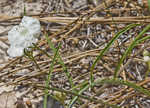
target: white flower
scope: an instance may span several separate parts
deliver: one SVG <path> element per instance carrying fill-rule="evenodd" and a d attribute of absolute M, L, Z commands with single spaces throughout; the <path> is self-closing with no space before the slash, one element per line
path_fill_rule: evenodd
<path fill-rule="evenodd" d="M 21 21 L 20 25 L 25 27 L 29 29 L 29 33 L 33 35 L 34 35 L 34 37 L 38 36 L 38 33 L 39 35 L 41 31 L 40 30 L 40 24 L 38 20 L 34 18 L 30 17 L 25 17 L 27 16 L 23 17 L 22 22 Z"/>
<path fill-rule="evenodd" d="M 8 33 L 8 39 L 10 43 L 10 47 L 7 51 L 8 54 L 10 54 L 8 55 L 12 57 L 21 56 L 25 53 L 24 52 L 23 50 L 26 48 L 27 48 L 33 44 L 31 43 L 35 43 L 39 40 L 37 39 L 39 36 L 41 31 L 40 28 L 40 23 L 37 19 L 30 17 L 24 16 L 21 22 L 18 26 L 14 26 Z"/>

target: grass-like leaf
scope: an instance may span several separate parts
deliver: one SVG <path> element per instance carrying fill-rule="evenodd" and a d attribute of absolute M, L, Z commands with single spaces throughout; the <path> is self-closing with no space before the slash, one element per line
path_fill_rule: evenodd
<path fill-rule="evenodd" d="M 24 6 L 24 11 L 23 15 L 26 16 L 27 15 L 25 3 Z"/>
<path fill-rule="evenodd" d="M 150 0 L 148 0 L 148 6 L 150 12 Z"/>
<path fill-rule="evenodd" d="M 140 39 L 135 43 L 139 44 L 149 39 L 150 39 L 150 36 L 145 36 L 147 37 L 142 37 L 144 38 Z"/>
<path fill-rule="evenodd" d="M 127 31 L 134 27 L 140 25 L 138 24 L 131 24 L 127 26 L 115 35 L 107 45 L 99 54 L 93 64 L 90 69 L 90 84 L 92 88 L 92 84 L 94 80 L 93 75 L 93 71 L 95 67 L 97 62 L 101 59 L 104 54 L 110 47 L 118 37 Z"/>
<path fill-rule="evenodd" d="M 50 87 L 49 86 L 49 84 L 51 77 L 51 73 L 53 70 L 54 64 L 56 60 L 56 59 L 58 56 L 58 51 L 61 45 L 62 44 L 59 44 L 57 50 L 56 48 L 56 52 L 54 54 L 54 58 L 52 59 L 52 63 L 50 64 L 48 78 L 46 80 L 46 86 L 45 84 L 46 88 Z M 48 94 L 48 90 L 49 89 L 45 89 L 44 103 L 44 108 L 47 108 L 47 100 Z"/>
<path fill-rule="evenodd" d="M 147 37 L 144 37 L 141 39 L 137 41 L 137 44 L 141 43 L 146 40 L 150 39 L 150 36 L 145 36 Z M 148 69 L 145 74 L 145 78 L 147 78 L 150 72 L 150 61 L 147 62 Z"/>
<path fill-rule="evenodd" d="M 69 108 L 72 108 L 72 104 L 73 105 L 81 94 L 90 87 L 88 83 L 85 85 L 86 86 L 81 89 L 80 90 L 78 93 L 75 93 L 79 95 L 79 96 L 75 96 L 69 105 Z M 104 102 L 101 100 L 96 100 L 95 98 L 95 102 L 98 102 L 104 105 L 109 106 L 113 108 L 121 108 L 115 105 L 110 104 L 106 102 Z M 88 101 L 90 99 L 89 97 Z"/>
<path fill-rule="evenodd" d="M 35 44 L 33 43 L 34 48 L 35 48 L 44 54 L 48 57 L 52 59 L 52 57 L 44 50 L 40 48 Z"/>
<path fill-rule="evenodd" d="M 71 86 L 72 88 L 74 86 L 71 75 L 68 71 L 67 68 L 64 63 L 60 55 L 58 53 L 58 61 L 62 67 L 64 72 L 65 72 Z M 50 47 L 53 51 L 54 52 L 56 52 L 56 50 L 53 44 L 50 39 L 49 40 L 47 33 L 45 36 L 48 43 Z"/>
<path fill-rule="evenodd" d="M 117 78 L 118 74 L 118 72 L 120 69 L 121 65 L 126 57 L 129 55 L 132 50 L 136 45 L 139 41 L 138 41 L 145 32 L 150 29 L 150 25 L 149 25 L 145 27 L 134 40 L 127 49 L 121 58 L 115 70 L 114 77 L 115 78 Z"/>
<path fill-rule="evenodd" d="M 71 101 L 69 105 L 69 108 L 72 108 L 72 106 L 76 101 L 78 98 L 78 96 L 75 96 Z M 86 86 L 84 88 L 80 89 L 81 90 L 77 93 L 80 95 L 86 90 L 90 87 L 89 86 L 87 83 Z"/>
<path fill-rule="evenodd" d="M 33 51 L 30 51 L 26 49 L 24 49 L 24 55 L 28 57 L 29 59 L 35 63 L 36 67 L 40 70 L 40 68 L 33 55 Z"/>
<path fill-rule="evenodd" d="M 150 91 L 146 89 L 145 89 L 142 87 L 138 85 L 136 85 L 136 84 L 131 82 L 118 79 L 113 79 L 115 78 L 110 79 L 108 78 L 104 78 L 106 79 L 98 80 L 94 83 L 97 84 L 102 84 L 102 85 L 107 83 L 108 84 L 121 85 L 125 85 L 135 89 L 136 90 L 148 96 L 150 96 Z"/>
<path fill-rule="evenodd" d="M 127 31 L 134 27 L 140 25 L 138 24 L 131 24 L 127 26 L 124 28 L 124 29 L 117 33 L 107 45 L 100 53 L 98 57 L 97 55 L 97 57 L 90 69 L 90 81 L 91 87 L 92 85 L 93 87 L 93 82 L 94 80 L 93 75 L 93 71 L 95 67 L 97 62 L 101 59 L 104 54 L 114 42 L 118 37 Z M 86 90 L 90 87 L 88 84 L 87 86 L 86 86 L 77 93 L 81 93 L 80 94 Z M 72 104 L 79 98 L 77 96 L 75 97 L 71 100 L 70 106 L 72 106 Z"/>
<path fill-rule="evenodd" d="M 109 104 L 106 102 L 104 102 L 100 99 L 96 99 L 98 98 L 91 97 L 84 95 L 79 94 L 71 91 L 70 90 L 66 90 L 58 88 L 52 87 L 46 87 L 42 85 L 36 84 L 34 84 L 35 87 L 47 89 L 60 92 L 62 93 L 69 94 L 80 97 L 81 98 L 91 101 L 91 102 L 100 103 L 104 105 L 108 106 L 112 108 L 122 108 L 116 105 Z M 88 86 L 89 86 L 89 85 L 88 84 Z M 68 107 L 67 106 L 67 108 L 68 108 Z"/>

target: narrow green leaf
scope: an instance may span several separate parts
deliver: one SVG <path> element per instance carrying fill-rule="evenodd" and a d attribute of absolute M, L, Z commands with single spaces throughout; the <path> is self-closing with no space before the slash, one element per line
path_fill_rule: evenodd
<path fill-rule="evenodd" d="M 150 0 L 148 0 L 148 4 L 149 10 L 150 12 Z"/>
<path fill-rule="evenodd" d="M 24 49 L 24 53 L 26 57 L 27 56 L 30 60 L 34 62 L 37 68 L 40 70 L 40 68 L 37 62 L 36 61 L 34 56 L 33 55 L 33 51 L 30 51 L 26 49 Z"/>
<path fill-rule="evenodd" d="M 138 44 L 142 43 L 142 42 L 147 40 L 150 39 L 150 36 L 145 36 L 147 37 L 143 37 L 142 39 L 137 40 L 136 44 L 137 43 Z"/>
<path fill-rule="evenodd" d="M 115 78 L 117 78 L 118 74 L 118 72 L 120 69 L 121 65 L 126 57 L 129 55 L 132 50 L 136 45 L 138 41 L 145 32 L 150 29 L 150 25 L 149 25 L 145 27 L 139 34 L 135 39 L 130 45 L 125 52 L 121 58 L 115 70 L 114 77 Z"/>
<path fill-rule="evenodd" d="M 60 55 L 58 53 L 58 61 L 63 68 L 64 73 L 65 72 L 71 86 L 72 88 L 74 86 L 71 75 L 68 71 L 67 68 L 64 63 Z M 45 36 L 48 43 L 50 47 L 53 51 L 54 52 L 56 52 L 56 48 L 55 50 L 54 46 L 51 41 L 48 37 L 47 33 Z"/>
<path fill-rule="evenodd" d="M 49 85 L 51 77 L 51 73 L 53 70 L 54 64 L 58 55 L 59 47 L 60 49 L 61 44 L 59 44 L 57 49 L 54 55 L 54 57 L 51 64 L 50 65 L 48 77 L 46 80 L 46 86 L 45 84 L 46 88 L 50 87 L 49 86 Z M 48 94 L 48 90 L 49 89 L 45 89 L 44 103 L 44 108 L 47 108 L 47 100 Z"/>
<path fill-rule="evenodd" d="M 93 75 L 93 71 L 95 67 L 97 62 L 101 59 L 104 54 L 114 42 L 118 37 L 127 31 L 134 27 L 140 25 L 138 24 L 131 24 L 127 26 L 115 35 L 112 39 L 107 45 L 99 54 L 93 64 L 90 69 L 90 84 L 92 88 L 92 84 L 94 80 Z"/>
<path fill-rule="evenodd" d="M 115 105 L 110 104 L 101 100 L 96 100 L 95 98 L 95 101 L 107 106 L 109 106 L 113 108 L 121 108 Z M 80 95 L 90 87 L 88 83 L 87 85 L 84 85 L 86 86 L 81 89 L 80 90 L 77 94 Z M 73 104 L 75 103 L 79 96 L 75 96 L 69 105 L 69 107 L 67 108 L 72 108 Z"/>
<path fill-rule="evenodd" d="M 48 57 L 52 59 L 52 57 L 44 50 L 40 48 L 35 44 L 33 43 L 34 48 L 35 48 L 43 53 Z"/>
<path fill-rule="evenodd" d="M 24 13 L 23 13 L 25 17 L 27 15 L 26 11 L 26 7 L 24 3 Z"/>
<path fill-rule="evenodd" d="M 150 36 L 145 36 L 147 37 L 144 37 L 141 39 L 137 41 L 137 44 L 143 43 L 142 42 L 147 40 L 150 39 Z M 148 77 L 148 76 L 150 72 L 150 61 L 149 61 L 146 63 L 148 67 L 148 69 L 145 74 L 145 78 Z"/>
<path fill-rule="evenodd" d="M 146 89 L 145 89 L 142 87 L 138 85 L 137 85 L 134 83 L 127 81 L 117 79 L 111 78 L 112 79 L 106 78 L 105 79 L 99 80 L 96 81 L 95 84 L 102 84 L 102 85 L 107 83 L 108 84 L 121 85 L 125 85 L 130 87 L 133 88 L 139 92 L 140 92 L 148 96 L 150 96 L 150 91 Z"/>
<path fill-rule="evenodd" d="M 71 101 L 69 105 L 69 108 L 72 108 L 72 106 L 76 101 L 78 98 L 78 96 L 75 96 Z M 90 87 L 89 86 L 88 84 L 77 93 L 80 95 L 86 90 Z"/>

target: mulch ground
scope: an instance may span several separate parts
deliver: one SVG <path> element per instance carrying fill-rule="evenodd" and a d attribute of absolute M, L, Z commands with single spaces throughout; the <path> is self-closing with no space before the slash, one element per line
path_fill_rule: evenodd
<path fill-rule="evenodd" d="M 42 97 L 44 94 L 45 79 L 49 71 L 49 67 L 52 60 L 46 53 L 53 57 L 54 53 L 49 47 L 44 35 L 47 34 L 57 48 L 59 42 L 61 45 L 59 52 L 66 67 L 71 75 L 73 83 L 78 86 L 76 90 L 80 90 L 83 85 L 79 85 L 89 81 L 90 77 L 90 68 L 101 50 L 104 49 L 108 42 L 120 31 L 129 24 L 142 24 L 129 30 L 121 35 L 114 43 L 104 55 L 100 61 L 99 61 L 94 69 L 94 79 L 111 78 L 114 74 L 115 69 L 121 57 L 134 39 L 141 32 L 144 27 L 150 23 L 149 9 L 146 0 L 104 0 L 106 1 L 101 0 L 97 2 L 98 0 L 27 0 L 4 0 L 0 2 L 0 74 L 0 108 L 4 108 L 4 104 L 8 108 L 18 108 L 32 108 L 30 107 L 43 108 L 38 104 L 41 104 Z M 24 7 L 26 7 L 26 12 L 28 16 L 34 17 L 40 20 L 42 33 L 39 41 L 33 49 L 33 53 L 36 63 L 34 62 L 26 56 L 11 58 L 8 56 L 7 51 L 9 44 L 7 37 L 7 33 L 14 25 L 18 25 L 20 22 L 24 12 Z M 134 89 L 127 86 L 119 85 L 108 85 L 107 84 L 94 86 L 93 90 L 88 89 L 83 92 L 82 95 L 93 98 L 96 100 L 102 101 L 125 108 L 150 108 L 150 98 L 147 96 L 134 90 Z M 130 55 L 125 59 L 119 72 L 119 78 L 125 80 L 135 83 L 147 89 L 150 89 L 150 81 L 149 77 L 145 79 L 145 74 L 148 68 L 146 63 L 143 60 L 143 50 L 145 49 L 150 50 L 149 40 L 147 40 L 142 43 L 138 44 L 132 51 Z M 61 65 L 56 61 L 52 74 L 50 84 L 51 89 L 49 93 L 55 96 L 59 90 L 52 89 L 55 88 L 62 90 L 67 90 L 61 92 L 66 92 L 62 104 L 63 102 L 66 106 L 75 94 L 71 94 L 72 89 L 68 79 Z M 103 108 L 104 106 L 99 102 L 90 100 L 81 96 L 78 101 L 73 104 L 73 108 Z M 148 32 L 143 36 L 146 36 L 150 33 Z M 55 103 L 53 108 L 56 108 Z"/>

